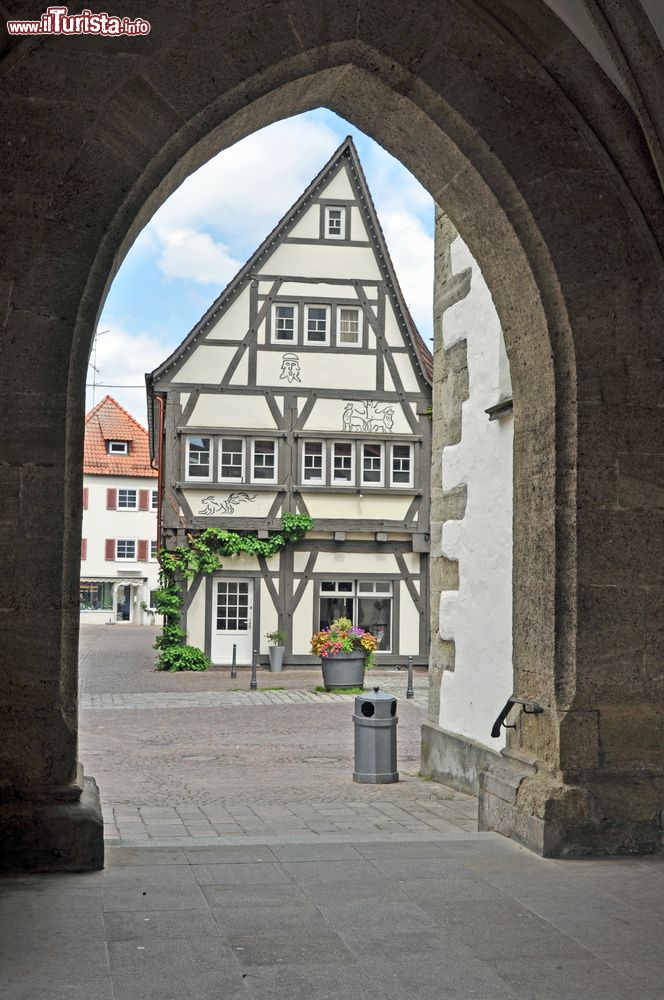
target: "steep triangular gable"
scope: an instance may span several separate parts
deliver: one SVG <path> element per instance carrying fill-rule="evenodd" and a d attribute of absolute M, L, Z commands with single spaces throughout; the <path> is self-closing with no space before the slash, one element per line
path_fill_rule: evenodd
<path fill-rule="evenodd" d="M 177 370 L 196 342 L 202 339 L 224 309 L 228 308 L 247 283 L 257 268 L 262 267 L 282 242 L 297 226 L 310 203 L 330 184 L 345 165 L 350 167 L 351 182 L 356 187 L 358 204 L 372 241 L 378 267 L 383 274 L 395 313 L 406 336 L 405 340 L 412 350 L 412 359 L 425 384 L 431 384 L 433 363 L 431 355 L 415 327 L 404 301 L 385 240 L 359 159 L 351 137 L 347 137 L 323 168 L 254 254 L 232 280 L 180 345 L 161 366 L 145 376 L 149 394 L 155 382 L 168 372 Z"/>
<path fill-rule="evenodd" d="M 84 472 L 88 474 L 155 477 L 158 472 L 151 466 L 148 442 L 148 434 L 144 427 L 110 395 L 106 395 L 85 417 L 84 458 Z M 125 455 L 113 455 L 108 453 L 106 443 L 111 440 L 129 442 L 129 453 Z"/>

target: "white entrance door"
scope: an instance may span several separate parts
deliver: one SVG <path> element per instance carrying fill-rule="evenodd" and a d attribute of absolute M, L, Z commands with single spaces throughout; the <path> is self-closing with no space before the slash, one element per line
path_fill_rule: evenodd
<path fill-rule="evenodd" d="M 215 589 L 213 605 L 211 655 L 214 664 L 231 665 L 233 643 L 237 645 L 237 665 L 247 665 L 251 663 L 252 653 L 252 640 L 253 580 L 248 580 L 223 578 L 215 581 Z"/>

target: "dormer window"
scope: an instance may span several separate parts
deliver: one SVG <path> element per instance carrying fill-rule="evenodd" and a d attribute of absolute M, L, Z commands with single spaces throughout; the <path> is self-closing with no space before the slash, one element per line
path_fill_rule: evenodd
<path fill-rule="evenodd" d="M 128 441 L 114 440 L 110 440 L 107 442 L 108 454 L 113 455 L 128 455 Z"/>
<path fill-rule="evenodd" d="M 345 217 L 346 211 L 345 207 L 331 206 L 325 206 L 325 238 L 332 239 L 343 240 L 345 237 Z"/>

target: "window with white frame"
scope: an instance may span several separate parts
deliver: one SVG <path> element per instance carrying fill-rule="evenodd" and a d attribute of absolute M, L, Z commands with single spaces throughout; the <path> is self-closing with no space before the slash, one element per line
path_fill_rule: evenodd
<path fill-rule="evenodd" d="M 392 645 L 394 584 L 392 580 L 347 580 L 323 580 L 320 584 L 319 613 L 320 628 L 326 628 L 339 617 L 349 617 L 353 624 L 375 635 L 379 639 L 378 652 L 391 652 Z"/>
<path fill-rule="evenodd" d="M 223 437 L 220 442 L 220 468 L 219 475 L 220 481 L 231 482 L 241 482 L 244 477 L 244 440 L 240 438 Z"/>
<path fill-rule="evenodd" d="M 329 239 L 345 239 L 345 217 L 346 209 L 342 206 L 325 206 L 325 237 Z"/>
<path fill-rule="evenodd" d="M 413 449 L 411 444 L 393 444 L 391 451 L 391 485 L 397 487 L 407 487 L 413 485 Z"/>
<path fill-rule="evenodd" d="M 372 486 L 382 486 L 384 481 L 383 468 L 384 444 L 376 442 L 363 443 L 361 447 L 362 457 L 362 464 L 361 479 L 362 485 Z"/>
<path fill-rule="evenodd" d="M 349 346 L 361 346 L 361 312 L 359 308 L 342 306 L 338 309 L 337 332 L 337 341 L 340 345 Z"/>
<path fill-rule="evenodd" d="M 150 560 L 155 561 L 157 558 L 158 545 L 157 541 L 151 540 L 150 543 Z"/>
<path fill-rule="evenodd" d="M 138 509 L 138 491 L 135 489 L 118 489 L 117 494 L 117 510 L 134 510 Z"/>
<path fill-rule="evenodd" d="M 136 540 L 132 539 L 116 539 L 116 560 L 136 561 Z"/>
<path fill-rule="evenodd" d="M 154 489 L 151 492 L 151 509 L 155 511 L 158 510 L 158 490 Z"/>
<path fill-rule="evenodd" d="M 127 455 L 129 443 L 128 441 L 114 440 L 109 440 L 107 443 L 108 454 L 117 455 Z"/>
<path fill-rule="evenodd" d="M 275 343 L 295 343 L 297 339 L 297 307 L 293 304 L 276 303 L 273 307 L 272 319 L 273 317 L 272 340 Z"/>
<path fill-rule="evenodd" d="M 208 437 L 188 437 L 187 442 L 186 476 L 190 480 L 211 480 L 211 439 Z"/>
<path fill-rule="evenodd" d="M 252 480 L 262 482 L 276 482 L 276 441 L 272 440 L 254 440 L 252 443 Z"/>
<path fill-rule="evenodd" d="M 325 480 L 324 462 L 325 460 L 325 447 L 323 442 L 310 441 L 306 441 L 303 446 L 302 473 L 302 479 L 303 483 L 314 484 L 323 484 Z"/>
<path fill-rule="evenodd" d="M 305 307 L 305 343 L 313 345 L 324 345 L 329 344 L 330 318 L 330 307 L 325 305 L 309 305 Z"/>
<path fill-rule="evenodd" d="M 354 446 L 352 442 L 334 442 L 332 448 L 332 483 L 351 485 L 354 483 Z"/>

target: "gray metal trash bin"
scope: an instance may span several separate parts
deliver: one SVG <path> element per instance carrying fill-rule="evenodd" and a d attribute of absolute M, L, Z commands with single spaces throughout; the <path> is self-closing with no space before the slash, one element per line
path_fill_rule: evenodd
<path fill-rule="evenodd" d="M 355 743 L 355 770 L 353 774 L 353 781 L 361 783 L 392 783 L 400 780 L 397 768 L 397 727 L 398 719 L 396 715 L 397 701 L 393 696 L 382 693 L 378 687 L 374 687 L 373 692 L 356 696 L 355 701 L 355 711 L 353 715 Z"/>

